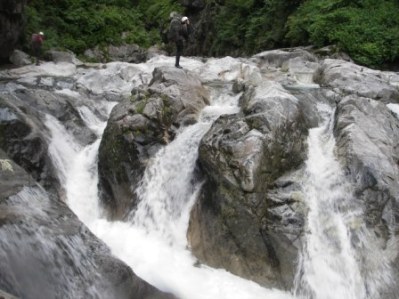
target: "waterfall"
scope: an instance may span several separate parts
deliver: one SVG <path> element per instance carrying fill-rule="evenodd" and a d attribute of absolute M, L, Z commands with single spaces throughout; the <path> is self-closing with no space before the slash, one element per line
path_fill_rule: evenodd
<path fill-rule="evenodd" d="M 335 141 L 333 135 L 333 117 L 334 111 L 328 106 L 319 104 L 319 109 L 324 119 L 322 126 L 310 130 L 308 140 L 309 151 L 306 166 L 307 176 L 303 183 L 303 192 L 308 209 L 307 224 L 305 228 L 304 243 L 295 285 L 295 294 L 301 298 L 346 299 L 377 299 L 384 286 L 389 285 L 391 278 L 387 259 L 378 245 L 376 239 L 366 228 L 363 216 L 362 205 L 352 196 L 353 190 L 334 154 Z"/>
<path fill-rule="evenodd" d="M 259 298 L 280 299 L 293 298 L 290 294 L 282 291 L 263 288 L 254 282 L 243 279 L 221 269 L 215 269 L 205 266 L 199 266 L 187 247 L 186 234 L 191 207 L 201 186 L 201 182 L 196 182 L 194 174 L 200 140 L 220 114 L 238 113 L 238 95 L 229 94 L 230 85 L 225 88 L 211 88 L 212 104 L 203 109 L 198 123 L 181 129 L 174 140 L 155 155 L 147 168 L 137 193 L 141 201 L 136 212 L 132 212 L 129 222 L 110 222 L 103 218 L 98 204 L 97 185 L 97 154 L 101 135 L 106 123 L 95 116 L 92 109 L 100 110 L 100 107 L 85 107 L 80 107 L 79 112 L 89 128 L 98 133 L 99 140 L 85 147 L 80 146 L 74 138 L 55 118 L 47 116 L 47 124 L 52 136 L 50 147 L 51 157 L 58 167 L 61 180 L 66 189 L 68 205 L 91 230 L 110 247 L 112 253 L 134 269 L 136 274 L 161 290 L 168 291 L 183 299 L 248 299 Z M 94 106 L 101 104 L 95 102 Z"/>
<path fill-rule="evenodd" d="M 171 242 L 186 246 L 186 232 L 188 224 L 190 210 L 196 198 L 197 192 L 201 186 L 201 182 L 195 182 L 194 173 L 195 165 L 198 155 L 198 149 L 200 141 L 203 136 L 209 129 L 214 120 L 221 114 L 237 113 L 239 109 L 237 105 L 239 95 L 229 96 L 226 90 L 225 94 L 213 95 L 214 103 L 203 110 L 197 123 L 184 129 L 179 133 L 174 141 L 158 153 L 145 171 L 144 176 L 140 185 L 136 192 L 140 201 L 137 209 L 132 216 L 134 225 L 144 227 L 149 231 L 156 232 L 162 237 Z"/>
<path fill-rule="evenodd" d="M 197 123 L 180 129 L 173 141 L 161 149 L 149 162 L 136 192 L 140 201 L 136 210 L 131 213 L 128 221 L 110 222 L 103 217 L 99 204 L 97 185 L 98 181 L 97 166 L 98 147 L 113 103 L 93 101 L 91 105 L 78 107 L 78 112 L 86 124 L 98 137 L 97 141 L 83 147 L 64 126 L 50 115 L 46 117 L 47 126 L 51 133 L 50 155 L 59 173 L 60 180 L 65 190 L 68 205 L 87 227 L 109 246 L 113 254 L 130 266 L 136 274 L 159 289 L 170 292 L 182 299 L 252 299 L 256 298 L 281 299 L 289 298 L 324 299 L 380 299 L 384 286 L 389 285 L 391 278 L 388 258 L 374 235 L 368 231 L 364 222 L 362 204 L 352 196 L 353 190 L 334 154 L 335 141 L 332 132 L 334 111 L 328 106 L 319 105 L 324 121 L 321 126 L 310 130 L 308 139 L 309 151 L 306 166 L 306 176 L 302 184 L 305 203 L 308 208 L 302 249 L 293 293 L 264 288 L 253 282 L 236 276 L 222 269 L 215 269 L 199 264 L 187 247 L 186 234 L 190 210 L 203 183 L 195 177 L 195 168 L 200 140 L 220 115 L 238 112 L 238 95 L 232 94 L 230 84 L 209 86 L 211 93 L 211 105 L 204 108 Z M 87 297 L 101 297 L 101 293 L 94 289 Z M 309 77 L 305 77 L 300 87 L 307 86 Z"/>

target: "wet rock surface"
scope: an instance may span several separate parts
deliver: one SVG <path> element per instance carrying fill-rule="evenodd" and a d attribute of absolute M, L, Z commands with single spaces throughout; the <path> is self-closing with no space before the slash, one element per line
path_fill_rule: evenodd
<path fill-rule="evenodd" d="M 132 96 L 115 107 L 111 115 L 100 146 L 99 156 L 100 191 L 103 204 L 109 208 L 111 218 L 122 218 L 128 214 L 137 203 L 135 190 L 142 176 L 149 159 L 163 146 L 173 140 L 177 129 L 196 122 L 198 115 L 202 108 L 209 103 L 209 95 L 197 76 L 175 68 L 162 67 L 154 70 L 152 79 L 147 88 L 140 88 L 133 90 Z"/>
<path fill-rule="evenodd" d="M 395 239 L 398 233 L 397 212 L 399 193 L 399 119 L 385 104 L 398 104 L 398 73 L 377 71 L 358 66 L 346 60 L 326 58 L 304 49 L 295 48 L 264 52 L 247 59 L 224 58 L 214 59 L 182 58 L 183 71 L 166 65 L 161 58 L 153 57 L 149 65 L 122 63 L 83 65 L 66 63 L 62 71 L 55 64 L 45 72 L 40 68 L 21 68 L 0 72 L 0 144 L 9 157 L 29 172 L 34 182 L 29 181 L 26 176 L 21 176 L 22 183 L 3 181 L 21 191 L 25 185 L 34 186 L 39 181 L 48 191 L 57 184 L 46 179 L 51 176 L 52 165 L 48 163 L 48 131 L 43 124 L 43 113 L 50 114 L 68 127 L 68 131 L 83 145 L 92 143 L 96 138 L 96 132 L 85 126 L 77 107 L 99 100 L 116 102 L 101 141 L 98 160 L 100 195 L 109 217 L 113 219 L 123 219 L 137 206 L 137 197 L 134 191 L 141 179 L 145 168 L 158 151 L 169 144 L 181 130 L 197 121 L 200 111 L 213 101 L 209 91 L 221 82 L 231 84 L 231 91 L 239 96 L 239 113 L 220 116 L 200 141 L 197 175 L 204 183 L 192 211 L 187 236 L 192 252 L 202 263 L 221 268 L 265 286 L 288 290 L 292 289 L 297 269 L 298 256 L 303 247 L 309 209 L 304 199 L 303 180 L 306 175 L 307 141 L 309 129 L 319 127 L 321 119 L 319 105 L 327 105 L 336 110 L 331 123 L 336 141 L 335 153 L 354 192 L 354 198 L 370 233 L 376 236 L 382 251 L 388 248 L 387 259 L 397 273 L 398 250 Z M 103 266 L 114 269 L 113 262 L 103 262 Z M 69 215 L 64 207 L 56 207 L 63 213 Z M 187 5 L 196 5 L 197 1 L 186 1 Z M 65 89 L 71 89 L 80 95 L 69 92 L 65 93 Z M 75 226 L 67 228 L 77 234 Z M 5 195 L 10 190 L 2 187 Z M 124 278 L 125 269 L 119 272 Z M 103 116 L 99 111 L 91 111 Z"/>
<path fill-rule="evenodd" d="M 1 238 L 0 247 L 0 264 L 2 270 L 0 274 L 0 288 L 19 298 L 164 298 L 173 298 L 157 290 L 144 282 L 134 274 L 132 270 L 123 263 L 112 256 L 110 250 L 89 231 L 63 202 L 51 200 L 43 188 L 29 175 L 9 158 L 4 152 L 0 150 L 0 234 Z"/>

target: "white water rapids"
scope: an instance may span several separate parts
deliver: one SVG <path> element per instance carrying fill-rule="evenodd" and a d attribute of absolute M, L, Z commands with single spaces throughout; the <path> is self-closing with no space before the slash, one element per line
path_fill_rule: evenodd
<path fill-rule="evenodd" d="M 323 111 L 327 116 L 323 126 L 311 130 L 309 138 L 309 158 L 306 166 L 309 178 L 302 184 L 309 210 L 306 229 L 307 238 L 303 247 L 294 293 L 264 288 L 253 282 L 237 277 L 224 270 L 211 268 L 203 265 L 199 266 L 187 247 L 186 234 L 190 210 L 201 184 L 193 179 L 199 142 L 216 118 L 221 114 L 236 113 L 239 109 L 237 105 L 238 96 L 230 95 L 225 89 L 212 91 L 211 105 L 204 109 L 197 124 L 183 128 L 172 142 L 159 151 L 149 164 L 137 192 L 141 201 L 136 212 L 132 213 L 129 222 L 110 222 L 103 218 L 98 202 L 97 187 L 97 155 L 102 133 L 106 124 L 98 119 L 93 112 L 109 114 L 114 103 L 98 102 L 92 107 L 83 106 L 78 110 L 86 123 L 100 138 L 88 147 L 80 147 L 73 136 L 55 119 L 49 116 L 46 123 L 52 134 L 51 155 L 60 172 L 60 177 L 66 190 L 68 205 L 89 228 L 111 248 L 113 254 L 130 266 L 136 274 L 159 289 L 170 292 L 183 299 L 268 299 L 303 298 L 326 299 L 372 299 L 377 298 L 379 288 L 391 280 L 384 259 L 377 261 L 376 255 L 380 254 L 371 237 L 367 234 L 361 219 L 361 210 L 355 208 L 350 185 L 346 183 L 340 166 L 334 157 L 334 142 L 331 131 L 331 112 Z M 211 78 L 223 62 L 214 67 L 203 70 Z M 190 64 L 193 69 L 199 62 L 183 59 L 182 63 Z M 162 62 L 170 64 L 170 60 Z"/>
<path fill-rule="evenodd" d="M 309 151 L 306 166 L 307 177 L 303 183 L 303 189 L 307 205 L 309 209 L 307 219 L 306 236 L 298 270 L 295 293 L 300 297 L 309 298 L 336 299 L 340 298 L 351 299 L 368 299 L 380 298 L 379 293 L 391 282 L 389 263 L 383 252 L 376 244 L 376 238 L 369 233 L 363 221 L 361 206 L 352 195 L 353 190 L 334 154 L 335 142 L 333 135 L 333 117 L 334 111 L 327 105 L 319 104 L 318 108 L 324 120 L 322 126 L 310 130 L 308 140 Z"/>
<path fill-rule="evenodd" d="M 191 206 L 201 183 L 193 182 L 193 174 L 200 140 L 217 117 L 222 114 L 238 112 L 238 95 L 218 94 L 215 90 L 212 100 L 212 104 L 203 110 L 198 123 L 182 129 L 173 142 L 157 153 L 146 170 L 143 180 L 138 192 L 141 201 L 136 212 L 131 216 L 132 222 L 110 222 L 103 218 L 98 204 L 97 185 L 98 179 L 96 161 L 100 139 L 86 147 L 80 147 L 69 132 L 53 117 L 48 116 L 47 125 L 52 135 L 50 153 L 58 168 L 67 192 L 68 205 L 89 228 L 94 233 L 107 244 L 115 255 L 134 269 L 135 273 L 161 290 L 171 292 L 180 298 L 195 299 L 239 299 L 266 298 L 275 299 L 293 298 L 290 294 L 277 290 L 265 289 L 253 282 L 235 276 L 224 270 L 211 268 L 206 266 L 196 267 L 196 260 L 187 248 L 186 234 Z M 94 113 L 88 113 L 90 107 L 80 107 L 80 112 L 83 119 L 87 122 L 87 126 L 98 132 L 105 128 L 105 124 L 94 117 Z M 98 103 L 104 107 L 106 103 Z"/>

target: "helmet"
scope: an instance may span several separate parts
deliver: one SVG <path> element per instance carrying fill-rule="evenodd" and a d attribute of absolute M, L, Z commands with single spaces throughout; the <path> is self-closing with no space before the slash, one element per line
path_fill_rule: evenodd
<path fill-rule="evenodd" d="M 44 35 L 44 33 L 43 32 L 39 32 L 39 35 Z"/>
<path fill-rule="evenodd" d="M 188 22 L 188 17 L 184 16 L 183 16 L 181 20 L 182 23 L 186 22 L 187 20 Z"/>

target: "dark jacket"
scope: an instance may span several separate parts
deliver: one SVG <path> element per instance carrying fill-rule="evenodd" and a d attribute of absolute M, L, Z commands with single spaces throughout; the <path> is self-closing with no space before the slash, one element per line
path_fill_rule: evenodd
<path fill-rule="evenodd" d="M 180 24 L 179 37 L 179 39 L 183 39 L 187 41 L 189 37 L 189 35 L 191 32 L 191 26 L 187 24 Z"/>
<path fill-rule="evenodd" d="M 180 23 L 181 25 L 180 18 L 182 17 L 178 16 L 175 16 L 171 21 L 169 26 L 168 39 L 170 41 L 175 42 L 179 39 Z"/>
<path fill-rule="evenodd" d="M 168 40 L 174 42 L 183 42 L 183 40 L 188 40 L 190 33 L 192 32 L 191 25 L 186 25 L 188 24 L 181 23 L 181 17 L 176 17 L 172 19 L 172 20 L 169 27 Z"/>

